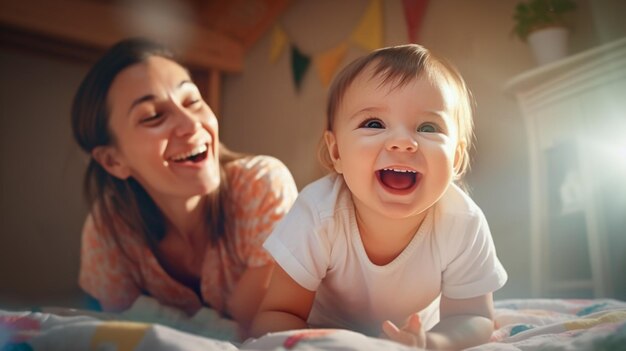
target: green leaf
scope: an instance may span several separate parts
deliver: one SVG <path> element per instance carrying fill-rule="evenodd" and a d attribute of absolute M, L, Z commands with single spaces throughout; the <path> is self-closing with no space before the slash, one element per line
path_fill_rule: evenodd
<path fill-rule="evenodd" d="M 574 11 L 577 7 L 575 0 L 527 0 L 518 3 L 515 8 L 513 16 L 515 23 L 512 32 L 522 40 L 526 40 L 527 36 L 534 30 L 539 28 L 556 25 L 566 26 L 565 15 Z"/>

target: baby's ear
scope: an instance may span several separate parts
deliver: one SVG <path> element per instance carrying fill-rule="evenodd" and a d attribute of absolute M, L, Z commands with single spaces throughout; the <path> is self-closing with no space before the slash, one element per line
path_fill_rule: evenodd
<path fill-rule="evenodd" d="M 467 162 L 464 160 L 468 157 L 467 152 L 467 145 L 465 141 L 459 141 L 455 151 L 454 161 L 454 165 L 455 175 L 458 176 L 462 171 L 463 164 Z"/>
<path fill-rule="evenodd" d="M 110 174 L 120 179 L 127 179 L 130 175 L 130 170 L 117 150 L 114 146 L 106 145 L 104 146 L 98 146 L 93 149 L 91 153 L 93 158 Z"/>
<path fill-rule="evenodd" d="M 333 163 L 333 167 L 337 173 L 342 174 L 342 170 L 341 159 L 339 153 L 335 135 L 332 131 L 326 130 L 324 133 L 324 140 L 326 144 L 330 159 Z"/>

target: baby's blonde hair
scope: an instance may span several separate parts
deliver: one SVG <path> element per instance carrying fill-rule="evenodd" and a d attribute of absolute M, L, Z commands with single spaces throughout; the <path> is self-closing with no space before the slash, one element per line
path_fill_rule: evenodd
<path fill-rule="evenodd" d="M 456 180 L 460 180 L 469 168 L 469 151 L 472 145 L 473 131 L 472 104 L 473 100 L 471 94 L 462 77 L 455 67 L 442 58 L 436 56 L 430 51 L 422 46 L 415 44 L 404 45 L 384 48 L 375 51 L 354 61 L 344 68 L 333 81 L 329 91 L 326 114 L 327 118 L 325 129 L 332 132 L 336 114 L 341 104 L 343 97 L 353 81 L 371 65 L 374 71 L 373 76 L 381 76 L 384 84 L 393 84 L 395 88 L 400 87 L 419 77 L 423 74 L 434 82 L 445 85 L 455 91 L 457 96 L 457 103 L 452 109 L 453 116 L 458 128 L 458 139 L 461 150 L 460 159 L 456 168 Z M 334 167 L 326 145 L 322 137 L 318 151 L 318 157 L 323 166 L 332 171 Z"/>

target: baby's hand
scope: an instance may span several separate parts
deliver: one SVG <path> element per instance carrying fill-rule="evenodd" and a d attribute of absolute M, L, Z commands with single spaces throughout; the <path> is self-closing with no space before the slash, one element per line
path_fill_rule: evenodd
<path fill-rule="evenodd" d="M 395 324 L 388 320 L 383 323 L 382 328 L 384 332 L 389 339 L 409 346 L 413 346 L 421 348 L 426 348 L 426 335 L 424 329 L 422 328 L 421 321 L 418 314 L 414 312 L 408 319 L 406 324 L 400 330 Z"/>

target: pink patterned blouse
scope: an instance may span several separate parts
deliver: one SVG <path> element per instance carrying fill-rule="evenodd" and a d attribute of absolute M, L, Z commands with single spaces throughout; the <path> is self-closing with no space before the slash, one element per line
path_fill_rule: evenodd
<path fill-rule="evenodd" d="M 208 245 L 203 259 L 200 282 L 201 299 L 192 289 L 174 279 L 165 271 L 140 235 L 129 231 L 127 235 L 120 236 L 120 244 L 124 246 L 123 252 L 112 236 L 97 231 L 92 215 L 87 216 L 82 235 L 81 262 L 79 284 L 86 292 L 98 300 L 104 310 L 119 311 L 128 309 L 140 294 L 148 294 L 163 304 L 179 308 L 192 314 L 205 304 L 223 312 L 227 298 L 246 269 L 263 266 L 273 260 L 262 245 L 274 226 L 287 212 L 297 196 L 297 190 L 290 171 L 277 159 L 267 156 L 253 156 L 234 161 L 228 165 L 227 170 L 234 207 L 235 227 L 228 240 L 234 240 L 236 258 L 231 256 L 224 242 L 214 246 Z"/>

